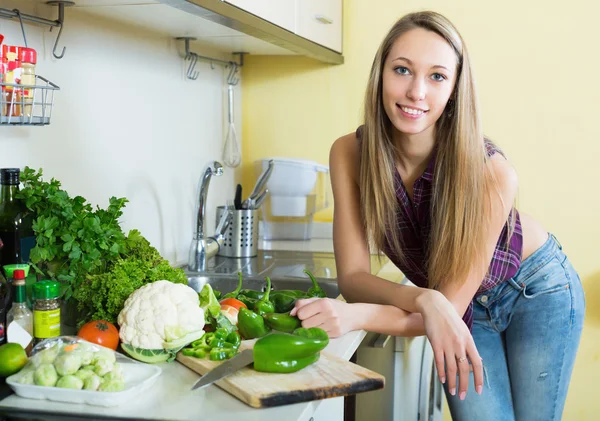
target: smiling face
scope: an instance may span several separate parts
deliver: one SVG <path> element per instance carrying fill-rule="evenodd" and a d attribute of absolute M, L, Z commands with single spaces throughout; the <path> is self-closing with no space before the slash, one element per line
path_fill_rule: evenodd
<path fill-rule="evenodd" d="M 411 135 L 422 133 L 433 132 L 436 122 L 444 111 L 454 87 L 457 70 L 457 57 L 453 49 L 442 37 L 435 33 L 421 28 L 410 30 L 396 39 L 385 61 L 382 73 L 383 81 L 382 99 L 385 111 L 395 129 L 402 134 Z"/>

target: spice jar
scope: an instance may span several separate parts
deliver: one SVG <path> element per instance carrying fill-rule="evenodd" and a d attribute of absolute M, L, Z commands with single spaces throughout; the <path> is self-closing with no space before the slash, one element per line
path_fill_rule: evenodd
<path fill-rule="evenodd" d="M 33 292 L 34 304 L 33 308 L 34 322 L 34 342 L 37 343 L 45 339 L 60 336 L 61 332 L 60 301 L 59 303 L 60 285 L 58 282 L 47 280 L 35 283 L 33 287 Z"/>
<path fill-rule="evenodd" d="M 20 117 L 21 115 L 21 89 L 14 86 L 3 86 L 4 92 L 4 99 L 6 110 L 3 110 L 3 115 L 7 116 Z M 5 83 L 15 85 L 20 82 L 20 69 L 18 61 L 10 61 L 3 79 Z"/>
<path fill-rule="evenodd" d="M 34 98 L 35 75 L 35 68 L 37 60 L 37 54 L 35 50 L 31 48 L 20 48 L 20 58 L 21 72 L 20 83 L 24 86 L 22 95 L 24 100 L 23 115 L 27 117 L 31 117 Z"/>

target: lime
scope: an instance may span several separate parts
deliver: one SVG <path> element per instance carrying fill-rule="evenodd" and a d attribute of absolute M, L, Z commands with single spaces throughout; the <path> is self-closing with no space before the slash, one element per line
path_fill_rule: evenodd
<path fill-rule="evenodd" d="M 20 371 L 26 364 L 28 360 L 26 352 L 20 344 L 16 343 L 8 343 L 0 346 L 0 377 L 7 377 Z"/>

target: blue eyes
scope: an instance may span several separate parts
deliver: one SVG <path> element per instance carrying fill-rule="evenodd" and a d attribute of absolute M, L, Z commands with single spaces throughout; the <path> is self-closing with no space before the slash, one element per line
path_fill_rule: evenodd
<path fill-rule="evenodd" d="M 394 67 L 394 71 L 399 74 L 404 75 L 408 74 L 409 72 L 407 68 L 402 66 L 400 66 L 395 68 Z"/>
<path fill-rule="evenodd" d="M 400 75 L 406 75 L 410 74 L 409 69 L 403 66 L 399 66 L 394 68 L 394 72 Z M 447 78 L 446 76 L 440 73 L 435 73 L 431 75 L 431 77 L 434 81 L 439 82 L 446 80 Z"/>

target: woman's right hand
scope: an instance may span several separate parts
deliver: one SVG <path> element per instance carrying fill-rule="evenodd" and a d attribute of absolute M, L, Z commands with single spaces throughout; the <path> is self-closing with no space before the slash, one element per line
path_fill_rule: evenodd
<path fill-rule="evenodd" d="M 464 401 L 468 387 L 470 363 L 474 374 L 474 381 L 476 393 L 481 394 L 483 387 L 483 365 L 472 336 L 468 328 L 450 301 L 440 292 L 433 290 L 429 290 L 420 295 L 418 304 L 423 320 L 426 333 L 434 352 L 435 362 L 440 380 L 443 384 L 447 379 L 449 392 L 454 395 L 456 391 L 456 378 L 459 374 L 459 398 Z"/>

